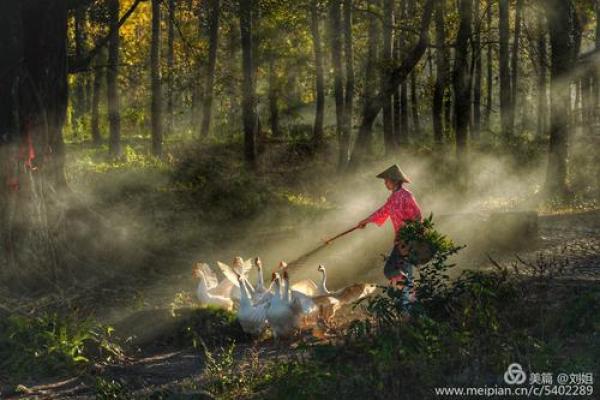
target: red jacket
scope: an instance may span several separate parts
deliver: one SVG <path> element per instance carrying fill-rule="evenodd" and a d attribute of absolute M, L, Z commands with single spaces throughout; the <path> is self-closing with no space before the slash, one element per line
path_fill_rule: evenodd
<path fill-rule="evenodd" d="M 384 205 L 376 211 L 368 218 L 368 222 L 372 222 L 380 226 L 384 224 L 389 216 L 391 220 L 396 233 L 403 225 L 405 220 L 410 220 L 421 219 L 421 210 L 414 197 L 409 191 L 403 188 L 400 188 L 392 193 Z"/>

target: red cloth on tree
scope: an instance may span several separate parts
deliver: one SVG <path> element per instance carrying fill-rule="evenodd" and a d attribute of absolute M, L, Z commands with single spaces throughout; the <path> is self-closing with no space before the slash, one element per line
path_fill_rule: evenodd
<path fill-rule="evenodd" d="M 372 222 L 380 226 L 384 224 L 388 217 L 391 219 L 395 233 L 403 226 L 405 220 L 410 220 L 421 219 L 421 212 L 420 208 L 411 192 L 403 188 L 400 188 L 392 193 L 384 205 L 376 211 L 368 218 L 368 222 Z"/>

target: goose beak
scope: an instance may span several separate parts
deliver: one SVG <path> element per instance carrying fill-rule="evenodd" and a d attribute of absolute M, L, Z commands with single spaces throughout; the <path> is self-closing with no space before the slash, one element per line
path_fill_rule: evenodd
<path fill-rule="evenodd" d="M 326 269 L 325 268 L 321 263 L 318 267 L 318 271 L 321 272 L 322 272 Z"/>

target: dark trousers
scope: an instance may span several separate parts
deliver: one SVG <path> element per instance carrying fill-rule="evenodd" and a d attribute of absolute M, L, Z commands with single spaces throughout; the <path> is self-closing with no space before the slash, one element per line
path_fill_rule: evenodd
<path fill-rule="evenodd" d="M 408 262 L 407 259 L 401 256 L 396 245 L 394 245 L 392 250 L 384 265 L 384 274 L 389 281 L 402 275 L 405 282 L 402 292 L 403 305 L 408 305 L 410 301 L 409 297 L 414 285 L 414 280 L 413 273 L 414 265 Z"/>

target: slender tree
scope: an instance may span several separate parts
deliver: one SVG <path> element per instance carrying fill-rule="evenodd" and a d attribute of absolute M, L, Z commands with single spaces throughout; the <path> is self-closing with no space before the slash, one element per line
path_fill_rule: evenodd
<path fill-rule="evenodd" d="M 436 59 L 436 79 L 434 88 L 432 108 L 432 119 L 435 143 L 441 144 L 443 140 L 444 127 L 443 124 L 443 111 L 444 93 L 446 85 L 446 77 L 448 68 L 446 59 L 445 38 L 445 23 L 444 19 L 445 13 L 445 0 L 440 0 L 436 2 L 435 11 L 435 29 Z"/>
<path fill-rule="evenodd" d="M 324 80 L 323 57 L 320 30 L 319 27 L 319 15 L 318 0 L 311 0 L 311 31 L 313 44 L 313 48 L 315 60 L 316 102 L 315 120 L 313 126 L 313 140 L 317 145 L 321 143 L 323 139 L 324 105 L 325 105 L 324 84 Z"/>
<path fill-rule="evenodd" d="M 600 69 L 596 69 L 594 73 L 594 83 L 595 81 L 594 89 L 592 105 L 594 112 L 593 119 L 594 117 L 594 122 L 597 122 L 599 115 L 598 115 L 600 108 Z M 600 0 L 596 0 L 594 5 L 595 7 L 595 18 L 596 22 L 595 33 L 595 49 L 600 51 Z"/>
<path fill-rule="evenodd" d="M 334 94 L 336 113 L 336 133 L 338 140 L 339 148 L 338 165 L 344 165 L 346 157 L 344 153 L 344 123 L 345 119 L 344 114 L 344 81 L 342 63 L 342 46 L 340 33 L 342 24 L 341 19 L 341 0 L 332 0 L 329 2 L 330 26 L 330 30 L 329 35 L 331 43 L 331 53 L 334 78 Z"/>
<path fill-rule="evenodd" d="M 72 102 L 73 106 L 72 125 L 74 136 L 78 136 L 83 133 L 83 117 L 86 111 L 85 102 L 85 91 L 87 74 L 81 73 L 75 76 L 74 94 Z M 75 53 L 77 58 L 82 58 L 86 51 L 86 11 L 84 6 L 82 5 L 76 7 L 74 15 L 75 41 Z"/>
<path fill-rule="evenodd" d="M 568 123 L 569 119 L 568 114 L 570 107 L 570 74 L 572 65 L 574 44 L 572 38 L 572 5 L 570 0 L 547 0 L 547 21 L 550 38 L 551 52 L 551 108 L 549 157 L 546 177 L 545 188 L 548 193 L 554 195 L 563 195 L 567 193 L 568 153 L 568 138 L 569 134 Z"/>
<path fill-rule="evenodd" d="M 240 29 L 242 53 L 242 68 L 243 72 L 242 89 L 242 106 L 244 138 L 244 153 L 246 162 L 253 168 L 255 167 L 256 157 L 255 140 L 257 123 L 254 76 L 255 75 L 253 57 L 253 0 L 239 0 L 239 9 Z"/>
<path fill-rule="evenodd" d="M 499 0 L 499 34 L 500 38 L 499 47 L 500 90 L 500 102 L 501 124 L 503 134 L 505 138 L 511 138 L 513 133 L 511 99 L 511 87 L 509 61 L 509 0 Z"/>
<path fill-rule="evenodd" d="M 376 67 L 378 62 L 378 58 L 379 24 L 377 15 L 370 13 L 368 17 L 367 57 L 364 73 L 364 84 L 363 95 L 364 99 L 363 108 L 363 114 L 365 114 L 373 101 L 374 101 L 376 84 Z M 357 144 L 361 149 L 361 154 L 370 154 L 372 150 L 372 130 L 360 131 L 357 140 Z M 387 92 L 381 96 L 380 103 L 380 110 L 384 106 L 387 96 Z M 369 9 L 375 5 L 375 0 L 368 0 Z"/>
<path fill-rule="evenodd" d="M 150 58 L 151 80 L 151 90 L 152 94 L 151 105 L 151 121 L 152 151 L 155 156 L 161 156 L 162 152 L 162 101 L 161 74 L 160 68 L 161 46 L 161 0 L 152 0 L 152 30 Z"/>
<path fill-rule="evenodd" d="M 107 98 L 109 126 L 109 152 L 112 157 L 121 157 L 120 125 L 120 102 L 117 78 L 118 80 L 119 52 L 120 43 L 119 30 L 119 12 L 120 4 L 119 0 L 108 0 L 109 28 L 108 61 L 107 74 Z"/>
<path fill-rule="evenodd" d="M 468 62 L 468 44 L 472 31 L 472 19 L 473 13 L 472 8 L 473 0 L 459 0 L 459 25 L 456 42 L 455 51 L 455 59 L 453 77 L 455 104 L 456 151 L 460 169 L 459 174 L 463 178 L 461 183 L 464 188 L 465 178 L 468 174 L 465 170 L 467 166 L 466 159 L 468 130 L 471 100 L 469 80 L 469 69 L 464 67 Z"/>
<path fill-rule="evenodd" d="M 411 112 L 413 128 L 413 134 L 419 137 L 421 128 L 420 127 L 419 104 L 419 99 L 417 87 L 418 75 L 418 71 L 414 70 L 410 75 L 410 92 Z M 408 0 L 407 10 L 408 14 L 412 17 L 416 14 L 416 0 Z"/>
<path fill-rule="evenodd" d="M 353 4 L 353 0 L 343 0 L 343 9 L 344 17 L 343 21 L 344 39 L 345 70 L 346 80 L 344 107 L 344 131 L 342 137 L 343 142 L 341 143 L 339 160 L 343 159 L 343 163 L 338 165 L 340 169 L 345 168 L 349 158 L 349 149 L 352 126 L 354 102 L 354 87 L 355 83 L 354 62 L 353 37 L 352 32 L 353 20 L 352 22 L 353 14 L 352 10 Z"/>
<path fill-rule="evenodd" d="M 512 48 L 511 71 L 511 97 L 510 104 L 511 110 L 510 115 L 511 119 L 511 126 L 514 126 L 516 115 L 519 78 L 519 54 L 522 19 L 524 0 L 516 0 L 515 13 L 515 20 L 513 44 Z"/>
<path fill-rule="evenodd" d="M 399 90 L 399 104 L 400 126 L 400 142 L 407 142 L 410 135 L 409 128 L 408 97 L 408 85 L 407 80 L 403 80 L 400 85 Z M 406 51 L 409 43 L 406 37 L 406 33 L 402 33 L 398 38 L 399 57 L 402 61 L 406 56 Z M 403 26 L 408 22 L 408 0 L 400 0 L 401 14 L 401 19 Z"/>
<path fill-rule="evenodd" d="M 537 98 L 538 102 L 537 113 L 537 135 L 540 139 L 546 134 L 547 126 L 547 111 L 548 107 L 547 90 L 547 83 L 546 72 L 548 67 L 546 46 L 547 48 L 545 23 L 543 10 L 538 10 L 536 19 L 537 29 L 538 70 L 537 83 Z"/>
<path fill-rule="evenodd" d="M 271 128 L 271 133 L 273 137 L 277 137 L 281 136 L 281 133 L 279 125 L 279 115 L 278 98 L 279 94 L 275 61 L 275 54 L 270 54 L 268 58 L 268 84 L 269 86 L 268 91 L 269 113 L 269 120 Z"/>
<path fill-rule="evenodd" d="M 492 21 L 493 7 L 495 0 L 488 0 L 486 13 L 487 31 L 488 29 L 487 38 L 488 42 L 487 47 L 486 70 L 487 70 L 486 79 L 486 96 L 485 119 L 485 125 L 486 129 L 490 130 L 490 123 L 492 107 L 493 97 L 493 48 L 492 42 L 493 38 L 492 33 Z"/>
<path fill-rule="evenodd" d="M 474 59 L 473 96 L 473 128 L 471 138 L 479 141 L 481 129 L 481 105 L 482 83 L 482 68 L 481 45 L 481 33 L 480 4 L 480 0 L 474 0 L 474 25 L 475 29 L 473 37 L 473 55 Z"/>
<path fill-rule="evenodd" d="M 216 66 L 220 12 L 220 0 L 209 0 L 208 31 L 209 42 L 208 57 L 208 61 L 206 75 L 206 79 L 204 87 L 205 91 L 203 98 L 203 113 L 201 133 L 203 137 L 209 136 L 212 114 L 213 97 Z"/>
<path fill-rule="evenodd" d="M 381 89 L 385 90 L 388 71 L 392 66 L 392 40 L 393 18 L 393 0 L 383 0 L 383 43 L 381 53 L 381 75 L 380 79 L 381 85 Z M 386 153 L 389 154 L 394 150 L 395 144 L 393 120 L 392 95 L 384 97 L 382 110 L 383 116 L 383 132 L 385 148 Z"/>
<path fill-rule="evenodd" d="M 176 14 L 175 0 L 168 0 L 167 7 L 168 7 L 167 20 L 167 80 L 166 85 L 167 83 L 166 125 L 165 134 L 172 133 L 173 127 L 174 77 L 175 73 L 174 68 L 174 47 L 175 29 L 174 29 Z"/>
<path fill-rule="evenodd" d="M 96 146 L 100 145 L 102 141 L 100 129 L 100 105 L 102 82 L 106 73 L 104 65 L 106 61 L 105 51 L 101 51 L 96 58 L 94 66 L 93 75 L 92 100 L 91 109 L 91 131 L 93 144 Z"/>

